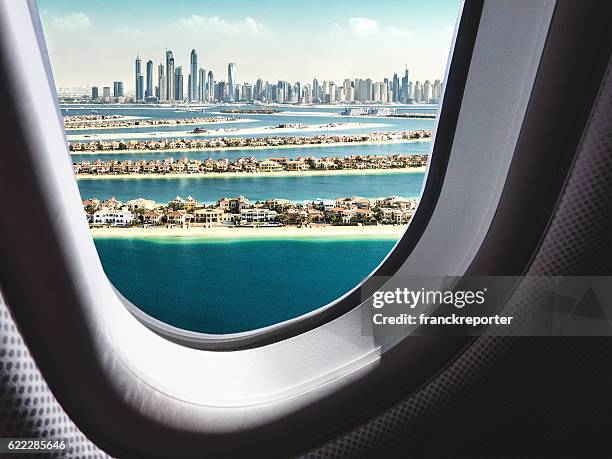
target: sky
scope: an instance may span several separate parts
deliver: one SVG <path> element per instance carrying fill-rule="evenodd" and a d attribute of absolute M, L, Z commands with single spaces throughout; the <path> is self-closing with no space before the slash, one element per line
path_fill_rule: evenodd
<path fill-rule="evenodd" d="M 60 88 L 96 86 L 111 86 L 114 80 L 124 81 L 127 91 L 134 87 L 134 59 L 138 53 L 144 62 L 150 59 L 154 62 L 156 80 L 157 64 L 165 60 L 165 49 L 172 49 L 177 66 L 182 65 L 184 73 L 188 74 L 190 49 L 197 49 L 200 67 L 213 71 L 216 80 L 227 80 L 227 62 L 236 62 L 236 82 L 254 82 L 258 78 L 271 81 L 283 80 L 308 82 L 313 78 L 341 82 L 346 78 L 372 78 L 375 82 L 401 72 L 408 66 L 412 80 L 443 79 L 451 39 L 460 5 L 460 0 L 357 0 L 309 1 L 233 0 L 229 2 L 193 0 L 37 0 L 56 85 Z"/>

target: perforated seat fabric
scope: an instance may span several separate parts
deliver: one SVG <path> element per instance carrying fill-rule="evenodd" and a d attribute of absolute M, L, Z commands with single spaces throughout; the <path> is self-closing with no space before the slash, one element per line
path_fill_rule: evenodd
<path fill-rule="evenodd" d="M 63 452 L 45 454 L 49 457 L 84 458 L 96 459 L 109 457 L 84 436 L 63 410 L 46 384 L 45 380 L 31 356 L 3 299 L 0 296 L 0 328 L 1 332 L 0 357 L 0 436 L 9 438 L 18 437 L 42 439 L 66 439 L 66 448 Z"/>

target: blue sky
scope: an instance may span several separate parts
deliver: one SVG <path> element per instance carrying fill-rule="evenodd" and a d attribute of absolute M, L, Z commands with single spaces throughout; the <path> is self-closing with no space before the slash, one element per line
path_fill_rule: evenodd
<path fill-rule="evenodd" d="M 309 81 L 315 76 L 321 80 L 341 81 L 345 78 L 368 77 L 378 80 L 408 66 L 415 80 L 442 78 L 454 25 L 459 7 L 459 0 L 379 0 L 373 1 L 347 0 L 293 2 L 264 0 L 253 1 L 235 0 L 230 2 L 186 0 L 177 1 L 157 0 L 87 0 L 39 0 L 38 5 L 57 85 L 63 87 L 94 85 L 111 85 L 113 80 L 123 80 L 130 89 L 133 82 L 133 60 L 138 52 L 143 60 L 152 59 L 156 66 L 163 58 L 165 48 L 172 49 L 178 64 L 187 70 L 190 49 L 198 50 L 200 66 L 213 71 L 216 79 L 224 79 L 228 61 L 237 62 L 237 80 L 254 82 L 257 77 L 273 81 L 279 79 Z"/>

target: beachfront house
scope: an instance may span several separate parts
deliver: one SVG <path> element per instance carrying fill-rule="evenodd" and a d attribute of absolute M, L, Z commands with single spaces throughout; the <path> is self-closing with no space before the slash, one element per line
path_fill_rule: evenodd
<path fill-rule="evenodd" d="M 313 209 L 309 209 L 308 212 L 308 219 L 310 223 L 317 224 L 322 224 L 326 223 L 324 214 L 321 210 Z"/>
<path fill-rule="evenodd" d="M 261 172 L 276 172 L 281 171 L 283 170 L 283 166 L 276 161 L 270 160 L 264 160 L 260 162 L 259 161 L 258 167 Z"/>
<path fill-rule="evenodd" d="M 310 165 L 305 162 L 302 160 L 291 160 L 286 162 L 286 167 L 288 171 L 294 171 L 298 172 L 302 171 L 306 171 L 310 169 Z"/>
<path fill-rule="evenodd" d="M 336 201 L 329 199 L 324 199 L 318 198 L 313 201 L 313 206 L 318 209 L 326 211 L 330 211 L 336 207 Z"/>
<path fill-rule="evenodd" d="M 98 209 L 100 205 L 100 203 L 98 199 L 92 198 L 94 199 L 87 199 L 82 201 L 83 207 L 85 211 L 85 212 L 90 213 Z"/>
<path fill-rule="evenodd" d="M 344 207 L 346 208 L 355 207 L 362 209 L 370 209 L 370 202 L 368 199 L 361 197 L 354 196 L 346 198 L 336 198 L 336 207 Z"/>
<path fill-rule="evenodd" d="M 142 198 L 138 198 L 136 199 L 130 200 L 126 203 L 128 210 L 133 211 L 143 210 L 148 211 L 155 209 L 156 204 L 154 200 L 149 200 Z"/>
<path fill-rule="evenodd" d="M 141 219 L 143 224 L 148 225 L 161 225 L 163 221 L 163 216 L 164 216 L 163 212 L 156 210 L 151 210 L 142 214 Z"/>
<path fill-rule="evenodd" d="M 112 210 L 120 208 L 122 205 L 121 201 L 119 201 L 114 197 L 110 197 L 110 198 L 106 200 L 101 203 L 100 207 Z"/>
<path fill-rule="evenodd" d="M 394 208 L 384 207 L 379 209 L 381 214 L 383 222 L 387 222 L 397 224 L 402 224 L 407 222 L 410 218 L 412 214 L 412 211 L 403 210 L 399 208 Z"/>
<path fill-rule="evenodd" d="M 240 219 L 242 222 L 255 223 L 259 223 L 276 221 L 278 216 L 276 211 L 265 208 L 250 208 L 248 209 L 241 209 L 240 214 Z"/>
<path fill-rule="evenodd" d="M 213 227 L 222 225 L 228 219 L 229 215 L 221 209 L 217 208 L 203 208 L 193 211 L 193 225 L 196 226 Z"/>
<path fill-rule="evenodd" d="M 239 214 L 241 210 L 250 207 L 249 200 L 243 196 L 239 196 L 235 198 L 223 198 L 218 201 L 216 207 L 228 212 L 235 214 Z"/>
<path fill-rule="evenodd" d="M 187 221 L 187 213 L 183 211 L 179 210 L 180 211 L 175 211 L 169 212 L 166 216 L 168 225 L 178 227 L 184 227 Z"/>
<path fill-rule="evenodd" d="M 133 223 L 134 217 L 131 211 L 125 210 L 113 210 L 104 208 L 95 212 L 92 217 L 92 224 L 97 225 L 106 226 L 104 225 L 113 226 L 129 226 Z"/>

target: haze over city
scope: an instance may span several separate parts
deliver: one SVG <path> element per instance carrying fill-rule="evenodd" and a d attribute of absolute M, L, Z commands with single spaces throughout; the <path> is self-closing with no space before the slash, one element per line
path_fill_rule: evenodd
<path fill-rule="evenodd" d="M 172 49 L 178 64 L 188 68 L 191 48 L 197 49 L 201 66 L 220 75 L 226 72 L 228 62 L 239 62 L 238 81 L 255 83 L 258 78 L 274 80 L 308 81 L 314 78 L 340 81 L 348 77 L 381 79 L 402 70 L 405 63 L 409 65 L 412 79 L 434 79 L 443 77 L 458 6 L 457 0 L 438 1 L 435 8 L 418 1 L 349 2 L 344 0 L 331 3 L 319 1 L 309 2 L 307 6 L 288 4 L 279 9 L 276 1 L 263 1 L 256 4 L 241 0 L 232 3 L 232 7 L 218 3 L 205 4 L 191 0 L 171 4 L 160 0 L 127 2 L 111 1 L 76 2 L 65 0 L 39 0 L 41 17 L 57 86 L 61 88 L 103 86 L 124 80 L 128 88 L 132 86 L 134 57 L 137 53 L 145 60 L 152 59 L 156 64 L 165 60 L 164 49 Z"/>

